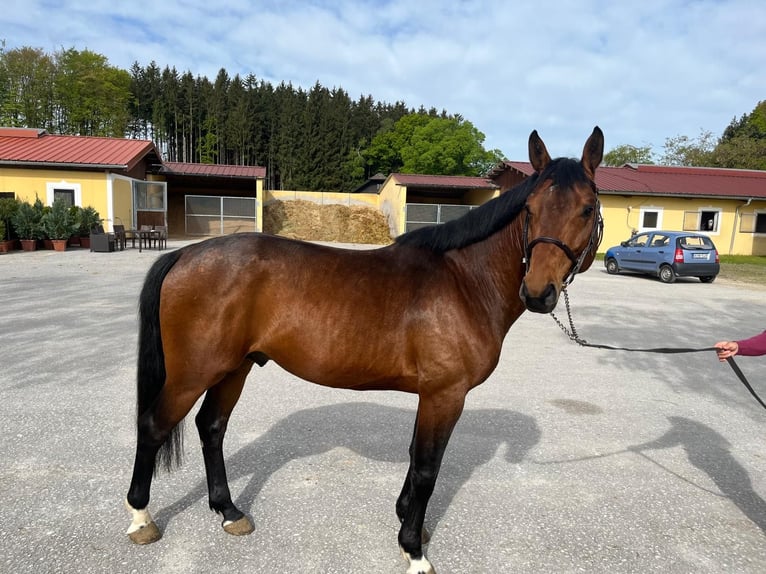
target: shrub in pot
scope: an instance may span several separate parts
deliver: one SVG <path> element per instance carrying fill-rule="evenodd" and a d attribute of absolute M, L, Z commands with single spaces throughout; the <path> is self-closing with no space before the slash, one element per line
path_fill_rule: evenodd
<path fill-rule="evenodd" d="M 54 249 L 63 251 L 66 247 L 67 240 L 78 230 L 79 224 L 74 219 L 71 214 L 67 203 L 60 199 L 54 201 L 50 209 L 42 217 L 41 223 L 45 235 L 53 241 Z"/>
<path fill-rule="evenodd" d="M 80 245 L 83 247 L 90 247 L 90 234 L 102 221 L 98 212 L 93 206 L 87 206 L 79 210 L 78 233 L 80 237 Z"/>
<path fill-rule="evenodd" d="M 27 202 L 20 202 L 16 210 L 11 217 L 13 227 L 21 242 L 23 250 L 35 250 L 37 240 L 42 238 L 41 220 L 42 214 L 42 209 L 37 209 L 31 204 Z"/>
<path fill-rule="evenodd" d="M 12 216 L 18 208 L 20 202 L 14 198 L 0 198 L 0 224 L 2 224 L 2 231 L 0 231 L 0 252 L 7 252 L 14 248 L 16 238 L 12 227 L 11 220 Z"/>

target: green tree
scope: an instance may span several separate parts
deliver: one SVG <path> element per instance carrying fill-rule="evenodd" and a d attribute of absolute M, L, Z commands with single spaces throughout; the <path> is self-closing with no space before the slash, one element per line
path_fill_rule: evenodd
<path fill-rule="evenodd" d="M 650 145 L 642 146 L 635 146 L 627 144 L 617 146 L 605 154 L 603 164 L 607 166 L 621 166 L 627 164 L 654 164 L 652 150 Z"/>
<path fill-rule="evenodd" d="M 55 68 L 52 58 L 39 49 L 26 47 L 5 51 L 3 43 L 0 47 L 0 125 L 49 129 L 52 123 L 52 95 Z"/>
<path fill-rule="evenodd" d="M 105 57 L 88 50 L 79 51 L 71 48 L 55 54 L 57 72 L 55 87 L 55 98 L 59 107 L 58 132 L 83 135 L 122 137 L 126 134 L 129 121 L 128 114 L 131 95 L 131 77 L 129 73 L 109 65 Z"/>
<path fill-rule="evenodd" d="M 442 117 L 429 113 L 408 114 L 396 122 L 390 130 L 385 131 L 374 138 L 364 154 L 373 171 L 388 173 L 399 171 L 409 173 L 474 176 L 483 174 L 502 159 L 502 155 L 498 150 L 486 151 L 483 146 L 484 135 L 469 122 L 459 117 Z"/>
<path fill-rule="evenodd" d="M 718 144 L 713 151 L 713 165 L 728 168 L 766 170 L 766 101 L 760 101 L 750 114 L 744 114 L 739 120 L 735 118 L 725 130 Z"/>
<path fill-rule="evenodd" d="M 709 131 L 702 130 L 696 140 L 683 135 L 667 138 L 664 147 L 664 153 L 660 159 L 659 163 L 663 165 L 676 166 L 711 166 L 713 163 L 713 153 L 716 143 L 714 135 Z"/>

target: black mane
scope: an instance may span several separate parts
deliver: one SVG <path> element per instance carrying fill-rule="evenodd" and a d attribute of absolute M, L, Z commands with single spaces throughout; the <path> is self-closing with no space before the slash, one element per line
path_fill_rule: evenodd
<path fill-rule="evenodd" d="M 541 174 L 533 174 L 518 185 L 459 218 L 440 225 L 434 225 L 414 230 L 396 238 L 396 244 L 424 248 L 440 253 L 455 249 L 459 249 L 484 240 L 511 223 L 523 209 L 527 199 L 539 181 L 551 180 L 562 189 L 572 187 L 575 183 L 590 182 L 579 160 L 559 158 L 551 161 Z"/>

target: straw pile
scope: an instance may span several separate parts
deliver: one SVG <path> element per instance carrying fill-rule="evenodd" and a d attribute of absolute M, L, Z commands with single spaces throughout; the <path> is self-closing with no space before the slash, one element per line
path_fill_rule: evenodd
<path fill-rule="evenodd" d="M 347 206 L 334 204 L 322 205 L 303 200 L 294 200 L 284 201 L 276 200 L 264 206 L 263 232 L 301 240 L 369 244 L 388 244 L 392 242 L 387 222 L 381 213 L 371 208 L 360 206 Z"/>

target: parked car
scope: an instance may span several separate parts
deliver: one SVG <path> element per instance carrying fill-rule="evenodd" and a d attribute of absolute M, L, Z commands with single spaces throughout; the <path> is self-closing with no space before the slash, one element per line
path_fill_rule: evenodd
<path fill-rule="evenodd" d="M 608 274 L 616 274 L 621 271 L 631 271 L 654 275 L 666 283 L 673 283 L 677 277 L 697 277 L 704 283 L 711 283 L 719 273 L 720 267 L 719 254 L 712 240 L 707 236 L 695 233 L 670 231 L 649 231 L 635 235 L 618 246 L 611 247 L 605 252 L 604 263 Z"/>

